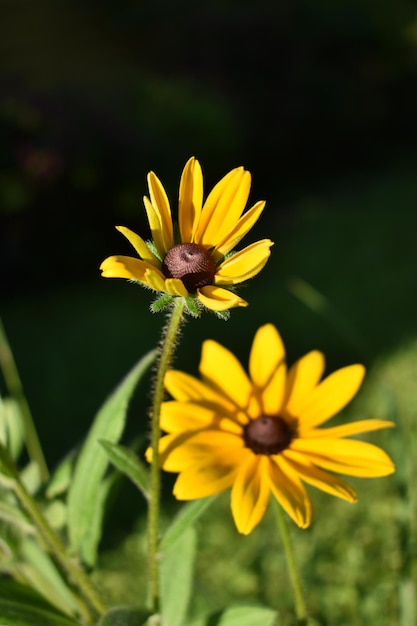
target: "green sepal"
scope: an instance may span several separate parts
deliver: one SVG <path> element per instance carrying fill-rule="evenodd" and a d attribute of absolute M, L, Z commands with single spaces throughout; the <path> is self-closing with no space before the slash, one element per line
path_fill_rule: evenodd
<path fill-rule="evenodd" d="M 228 321 L 230 318 L 230 310 L 227 310 L 223 311 L 214 311 L 215 315 L 220 319 L 224 321 Z"/>
<path fill-rule="evenodd" d="M 152 313 L 155 313 L 165 309 L 173 303 L 174 296 L 170 294 L 164 293 L 166 294 L 163 294 L 159 297 L 151 304 L 150 309 Z"/>
<path fill-rule="evenodd" d="M 162 259 L 158 250 L 156 246 L 152 240 L 149 240 L 145 242 L 147 246 L 154 256 L 162 263 L 163 260 Z"/>
<path fill-rule="evenodd" d="M 192 295 L 190 295 L 185 297 L 186 308 L 188 313 L 192 316 L 196 318 L 200 317 L 201 313 L 201 310 L 199 302 L 196 296 Z"/>

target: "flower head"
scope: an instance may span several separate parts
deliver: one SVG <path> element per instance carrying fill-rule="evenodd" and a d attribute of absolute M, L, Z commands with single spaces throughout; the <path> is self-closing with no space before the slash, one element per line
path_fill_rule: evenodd
<path fill-rule="evenodd" d="M 328 493 L 351 502 L 358 500 L 353 488 L 329 471 L 358 477 L 377 477 L 391 474 L 395 467 L 385 452 L 372 444 L 347 438 L 352 435 L 394 426 L 392 422 L 374 419 L 364 420 L 326 428 L 320 427 L 344 407 L 359 390 L 365 371 L 363 365 L 355 364 L 338 370 L 321 380 L 325 366 L 324 355 L 318 351 L 309 352 L 287 370 L 284 347 L 280 336 L 272 323 L 261 327 L 255 335 L 249 359 L 249 377 L 233 353 L 212 340 L 204 341 L 200 365 L 201 381 L 180 371 L 169 370 L 165 378 L 166 388 L 175 400 L 163 403 L 160 426 L 167 434 L 160 439 L 160 462 L 165 471 L 180 473 L 174 487 L 174 494 L 180 501 L 201 498 L 231 488 L 231 509 L 238 531 L 244 534 L 250 533 L 263 517 L 272 494 L 299 527 L 309 527 L 312 517 L 312 504 L 303 482 Z"/>
<path fill-rule="evenodd" d="M 243 214 L 249 195 L 251 179 L 250 173 L 241 167 L 234 169 L 217 183 L 203 204 L 203 177 L 199 162 L 193 156 L 186 164 L 182 174 L 179 189 L 178 228 L 174 228 L 169 200 L 161 183 L 153 172 L 148 173 L 149 197 L 143 197 L 152 236 L 152 242 L 146 242 L 138 235 L 126 227 L 118 226 L 118 230 L 129 240 L 139 257 L 112 256 L 104 260 L 100 267 L 103 277 L 125 278 L 137 281 L 163 295 L 158 304 L 154 305 L 154 310 L 160 308 L 174 297 L 185 297 L 190 313 L 197 315 L 201 305 L 220 313 L 234 307 L 247 306 L 247 302 L 234 293 L 234 286 L 256 275 L 267 262 L 273 242 L 268 239 L 258 241 L 234 254 L 233 249 L 254 225 L 263 210 L 265 202 L 261 200 Z"/>

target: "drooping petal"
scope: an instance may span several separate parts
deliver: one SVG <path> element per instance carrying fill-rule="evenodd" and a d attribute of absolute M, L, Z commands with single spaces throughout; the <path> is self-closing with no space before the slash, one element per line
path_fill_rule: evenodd
<path fill-rule="evenodd" d="M 290 449 L 284 451 L 282 455 L 288 464 L 300 477 L 303 481 L 331 495 L 341 498 L 350 502 L 354 502 L 358 499 L 356 491 L 349 485 L 338 477 L 328 473 L 316 467 L 303 455 Z"/>
<path fill-rule="evenodd" d="M 269 469 L 271 489 L 278 502 L 299 527 L 306 528 L 310 525 L 313 511 L 311 500 L 306 491 L 297 474 L 285 461 L 281 455 L 270 457 Z"/>
<path fill-rule="evenodd" d="M 288 370 L 285 409 L 290 415 L 297 416 L 299 413 L 299 409 L 305 398 L 316 386 L 324 372 L 325 364 L 324 355 L 318 351 L 311 351 L 294 363 Z"/>
<path fill-rule="evenodd" d="M 188 295 L 188 292 L 181 279 L 176 278 L 169 278 L 165 280 L 165 290 L 169 293 L 175 296 L 180 296 L 184 297 Z"/>
<path fill-rule="evenodd" d="M 362 441 L 346 439 L 296 439 L 292 441 L 291 448 L 306 455 L 313 464 L 328 470 L 347 475 L 365 477 L 379 477 L 389 475 L 395 471 L 394 464 L 386 453 L 377 446 Z"/>
<path fill-rule="evenodd" d="M 128 240 L 134 248 L 141 259 L 159 268 L 160 266 L 160 262 L 157 258 L 151 251 L 143 239 L 137 234 L 126 227 L 120 226 L 116 226 L 116 229 L 124 235 Z"/>
<path fill-rule="evenodd" d="M 212 340 L 206 340 L 203 344 L 199 370 L 205 382 L 234 403 L 238 407 L 245 408 L 248 404 L 252 389 L 252 385 L 238 359 L 227 349 L 220 344 Z"/>
<path fill-rule="evenodd" d="M 305 428 L 302 422 L 299 427 L 298 433 L 301 438 L 305 436 L 309 438 L 340 438 L 362 433 L 397 426 L 394 422 L 384 420 L 372 419 L 367 420 L 363 420 L 328 428 Z"/>
<path fill-rule="evenodd" d="M 234 520 L 237 528 L 239 532 L 246 535 L 250 533 L 261 520 L 265 514 L 269 503 L 270 495 L 270 491 L 268 471 L 268 458 L 263 455 L 255 455 L 251 454 L 239 468 L 232 488 L 231 501 L 231 507 Z"/>
<path fill-rule="evenodd" d="M 162 239 L 165 253 L 174 246 L 173 230 L 173 226 L 169 201 L 162 184 L 156 175 L 152 172 L 150 172 L 147 177 L 151 203 L 158 215 L 160 226 L 162 230 Z"/>
<path fill-rule="evenodd" d="M 242 458 L 248 451 L 244 446 L 241 437 L 234 434 L 211 429 L 179 433 L 161 438 L 160 451 L 161 466 L 165 469 L 170 466 L 169 471 L 182 471 L 197 463 L 202 465 L 213 464 L 226 467 L 240 462 Z"/>
<path fill-rule="evenodd" d="M 242 431 L 242 426 L 237 422 L 226 415 L 219 412 L 213 408 L 209 408 L 197 403 L 172 401 L 167 401 L 162 404 L 160 421 L 161 429 L 170 433 L 177 433 L 207 428 L 216 428 L 222 431 L 230 432 L 241 437 Z"/>
<path fill-rule="evenodd" d="M 347 405 L 356 394 L 362 382 L 365 372 L 365 368 L 359 364 L 348 366 L 334 372 L 326 378 L 307 395 L 304 398 L 304 402 L 300 403 L 299 409 L 303 424 L 311 427 L 320 425 L 336 414 Z"/>
<path fill-rule="evenodd" d="M 231 308 L 248 306 L 248 302 L 244 300 L 232 292 L 217 286 L 208 285 L 197 290 L 198 298 L 203 305 L 212 310 L 217 311 L 224 311 Z"/>
<path fill-rule="evenodd" d="M 270 249 L 273 243 L 270 239 L 263 239 L 248 246 L 227 259 L 219 266 L 216 272 L 214 281 L 216 285 L 233 285 L 248 280 L 260 272 L 265 265 L 270 255 Z"/>
<path fill-rule="evenodd" d="M 220 465 L 215 462 L 215 459 L 210 459 L 205 465 L 198 463 L 191 466 L 186 470 L 179 474 L 174 486 L 173 493 L 176 498 L 180 500 L 189 500 L 206 497 L 223 491 L 231 487 L 235 478 L 238 468 L 238 464 L 227 465 Z"/>
<path fill-rule="evenodd" d="M 158 273 L 157 269 L 145 261 L 131 257 L 121 255 L 117 255 L 106 258 L 101 264 L 100 268 L 103 277 L 114 278 L 124 278 L 142 282 L 148 284 L 145 275 L 147 271 L 154 271 Z"/>
<path fill-rule="evenodd" d="M 193 237 L 200 218 L 203 199 L 203 177 L 201 167 L 198 161 L 193 156 L 185 165 L 181 178 L 179 192 L 179 203 L 178 214 L 180 234 L 182 242 L 193 242 Z"/>
<path fill-rule="evenodd" d="M 204 203 L 200 219 L 195 236 L 195 241 L 209 248 L 215 247 L 233 227 L 240 217 L 245 207 L 249 194 L 251 179 L 250 173 L 239 167 L 228 173 L 213 189 Z"/>
<path fill-rule="evenodd" d="M 230 415 L 236 412 L 236 405 L 222 394 L 203 382 L 197 379 L 192 376 L 178 370 L 168 370 L 165 376 L 165 387 L 172 397 L 179 401 L 200 403 L 205 406 L 218 408 L 219 412 L 224 411 Z"/>
<path fill-rule="evenodd" d="M 227 232 L 222 241 L 218 243 L 213 253 L 215 260 L 220 259 L 231 251 L 251 229 L 259 218 L 265 206 L 265 201 L 259 201 L 240 218 L 235 225 L 232 226 L 231 230 Z"/>
<path fill-rule="evenodd" d="M 252 381 L 257 387 L 261 389 L 266 386 L 278 367 L 285 359 L 285 349 L 281 337 L 273 324 L 266 324 L 258 329 L 255 335 L 252 345 L 249 362 L 249 371 Z"/>

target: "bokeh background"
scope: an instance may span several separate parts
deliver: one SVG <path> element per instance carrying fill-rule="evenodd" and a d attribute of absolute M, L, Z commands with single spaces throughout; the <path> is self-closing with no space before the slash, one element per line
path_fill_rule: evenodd
<path fill-rule="evenodd" d="M 354 417 L 406 418 L 412 427 L 417 403 L 415 393 L 417 275 L 415 245 L 417 229 L 417 6 L 409 0 L 264 0 L 254 1 L 82 0 L 2 0 L 0 26 L 0 309 L 50 466 L 81 440 L 101 402 L 136 360 L 157 343 L 164 316 L 150 314 L 151 293 L 123 281 L 101 279 L 97 267 L 107 255 L 130 252 L 129 245 L 113 228 L 122 223 L 146 237 L 149 233 L 142 202 L 149 169 L 161 178 L 175 207 L 180 173 L 191 154 L 201 161 L 207 190 L 232 168 L 243 164 L 253 175 L 251 200 L 267 199 L 267 209 L 245 243 L 268 236 L 276 242 L 266 270 L 241 291 L 251 307 L 234 311 L 227 324 L 210 314 L 186 324 L 175 365 L 196 372 L 201 342 L 209 336 L 223 342 L 246 361 L 253 333 L 261 323 L 275 322 L 283 336 L 291 361 L 314 347 L 325 351 L 330 369 L 360 360 L 370 371 L 370 384 L 357 402 Z M 383 605 L 378 624 L 394 624 L 399 612 L 398 581 L 410 565 L 402 560 L 403 545 L 393 538 L 392 557 L 385 570 L 392 584 L 389 609 Z M 130 498 L 111 520 L 110 548 L 123 533 L 128 533 L 143 508 Z M 142 385 L 132 406 L 127 437 L 146 431 L 147 385 Z M 401 435 L 381 437 L 390 453 L 403 461 Z M 328 623 L 342 623 L 347 607 L 359 602 L 355 595 L 340 599 L 341 610 Z M 346 624 L 369 623 L 352 612 Z M 385 507 L 384 489 L 390 490 L 385 479 L 378 502 Z M 398 480 L 411 471 L 407 464 Z M 243 583 L 242 596 L 251 595 Z M 398 529 L 391 518 L 395 538 Z"/>

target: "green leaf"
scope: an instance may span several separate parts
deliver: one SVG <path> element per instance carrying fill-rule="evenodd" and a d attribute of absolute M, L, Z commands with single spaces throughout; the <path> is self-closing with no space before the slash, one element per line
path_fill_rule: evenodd
<path fill-rule="evenodd" d="M 156 358 L 158 351 L 154 350 L 145 355 L 116 389 L 98 413 L 90 429 L 77 461 L 68 495 L 68 528 L 70 541 L 72 548 L 79 552 L 82 558 L 92 550 L 88 542 L 92 540 L 89 532 L 91 525 L 97 514 L 97 508 L 100 504 L 100 486 L 108 465 L 107 455 L 99 443 L 99 439 L 105 439 L 112 442 L 117 442 L 122 434 L 126 417 L 128 402 L 136 385 Z"/>
<path fill-rule="evenodd" d="M 18 403 L 12 398 L 0 399 L 0 439 L 9 450 L 12 458 L 16 460 L 19 456 L 24 446 L 24 438 L 25 436 L 23 422 Z"/>
<path fill-rule="evenodd" d="M 150 611 L 144 608 L 122 607 L 116 607 L 107 612 L 100 620 L 98 626 L 140 626 L 144 625 L 152 614 Z"/>
<path fill-rule="evenodd" d="M 0 626 L 80 626 L 79 623 L 62 615 L 53 608 L 31 589 L 4 578 L 0 580 Z"/>
<path fill-rule="evenodd" d="M 184 626 L 185 620 L 193 586 L 193 580 L 194 564 L 196 549 L 196 531 L 193 527 L 189 527 L 180 536 L 175 543 L 171 544 L 170 548 L 162 552 L 160 567 L 160 586 L 161 602 L 162 622 L 164 626 Z"/>
<path fill-rule="evenodd" d="M 215 495 L 189 502 L 182 507 L 165 533 L 161 543 L 161 549 L 166 550 L 171 544 L 177 540 L 186 529 L 194 523 L 217 498 L 218 494 Z"/>
<path fill-rule="evenodd" d="M 270 608 L 264 607 L 242 606 L 238 606 L 225 609 L 187 623 L 187 626 L 274 626 L 277 624 L 276 619 L 276 612 Z"/>
<path fill-rule="evenodd" d="M 77 605 L 73 594 L 64 581 L 58 569 L 50 556 L 32 539 L 28 539 L 20 543 L 19 551 L 21 558 L 17 568 L 18 572 L 32 588 L 38 591 L 41 595 L 47 599 L 49 603 L 64 613 L 69 614 L 74 614 L 77 610 Z"/>
<path fill-rule="evenodd" d="M 14 479 L 19 479 L 18 471 L 7 449 L 4 444 L 0 441 L 0 471 L 8 477 Z"/>
<path fill-rule="evenodd" d="M 66 492 L 70 485 L 75 459 L 75 450 L 73 450 L 61 461 L 51 476 L 46 489 L 46 497 L 51 499 Z"/>
<path fill-rule="evenodd" d="M 147 500 L 149 499 L 148 485 L 149 481 L 148 471 L 131 450 L 122 445 L 110 442 L 102 439 L 99 443 L 103 446 L 109 459 L 117 469 L 131 479 Z"/>
<path fill-rule="evenodd" d="M 34 535 L 36 531 L 35 527 L 31 523 L 23 512 L 16 506 L 14 506 L 5 502 L 0 502 L 0 520 L 8 524 L 17 528 L 21 531 L 26 534 Z"/>

